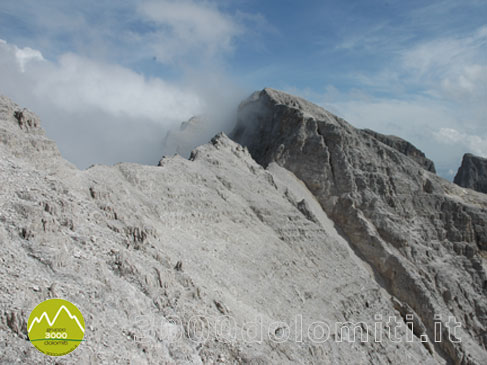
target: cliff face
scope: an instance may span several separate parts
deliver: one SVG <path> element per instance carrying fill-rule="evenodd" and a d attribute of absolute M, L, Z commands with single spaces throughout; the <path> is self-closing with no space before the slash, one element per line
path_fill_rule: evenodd
<path fill-rule="evenodd" d="M 433 332 L 436 323 L 446 320 L 450 316 L 462 318 L 461 343 L 447 340 L 434 344 L 436 349 L 454 362 L 460 364 L 482 364 L 487 357 L 487 282 L 485 257 L 487 249 L 487 198 L 482 194 L 463 190 L 430 172 L 424 159 L 409 158 L 407 153 L 380 135 L 354 128 L 344 120 L 309 102 L 271 89 L 266 89 L 254 94 L 241 104 L 239 122 L 232 135 L 236 141 L 248 147 L 253 157 L 264 167 L 273 162 L 292 172 L 303 181 L 360 257 L 373 268 L 378 280 L 395 299 L 414 311 L 424 324 L 429 335 Z"/>
<path fill-rule="evenodd" d="M 435 167 L 433 161 L 427 158 L 423 152 L 407 141 L 396 136 L 389 135 L 385 135 L 368 129 L 363 129 L 363 131 L 371 135 L 376 139 L 385 144 L 397 150 L 403 154 L 413 159 L 425 169 L 431 172 L 436 173 Z"/>
<path fill-rule="evenodd" d="M 113 166 L 95 166 L 85 171 L 78 170 L 61 158 L 54 143 L 46 138 L 35 115 L 2 98 L 0 125 L 0 300 L 0 363 L 52 363 L 51 359 L 37 351 L 27 340 L 26 323 L 30 310 L 47 298 L 64 298 L 79 306 L 86 323 L 85 342 L 70 355 L 59 360 L 67 364 L 133 363 L 206 364 L 212 363 L 293 364 L 382 363 L 407 364 L 414 362 L 433 364 L 444 363 L 444 359 L 428 350 L 403 322 L 396 334 L 402 341 L 398 344 L 385 336 L 379 343 L 371 339 L 349 343 L 346 335 L 340 343 L 335 336 L 334 323 L 352 321 L 365 329 L 364 336 L 370 336 L 376 325 L 376 313 L 384 317 L 379 328 L 385 328 L 387 319 L 392 316 L 402 320 L 389 295 L 375 280 L 368 267 L 360 260 L 306 187 L 290 172 L 272 163 L 266 171 L 254 161 L 246 149 L 221 135 L 194 151 L 190 161 L 180 157 L 162 158 L 159 167 L 124 163 Z M 312 323 L 327 323 L 332 331 L 327 339 Z"/>
<path fill-rule="evenodd" d="M 193 151 L 189 161 L 178 156 L 162 159 L 159 167 L 124 163 L 113 166 L 95 166 L 81 172 L 61 158 L 54 143 L 46 138 L 37 117 L 4 98 L 0 99 L 0 363 L 54 363 L 27 341 L 26 321 L 31 309 L 47 298 L 64 298 L 78 305 L 86 322 L 85 342 L 69 356 L 55 360 L 68 364 L 90 363 L 249 364 L 446 364 L 449 358 L 460 364 L 485 364 L 486 279 L 484 258 L 487 197 L 445 182 L 402 153 L 307 101 L 271 90 L 264 90 L 242 104 L 240 124 L 235 134 L 251 151 L 221 134 Z M 460 343 L 449 341 L 446 326 L 449 314 L 461 322 Z M 432 321 L 441 322 L 442 343 L 433 343 Z M 353 335 L 336 331 L 337 324 L 353 322 Z M 392 336 L 388 335 L 390 317 L 398 319 Z"/>
<path fill-rule="evenodd" d="M 487 159 L 477 156 L 470 154 L 465 154 L 463 157 L 462 163 L 454 179 L 454 183 L 460 186 L 478 191 L 478 192 L 487 193 Z"/>

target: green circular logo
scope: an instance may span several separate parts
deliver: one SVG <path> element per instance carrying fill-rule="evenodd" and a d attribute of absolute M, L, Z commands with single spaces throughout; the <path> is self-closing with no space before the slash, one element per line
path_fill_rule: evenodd
<path fill-rule="evenodd" d="M 49 299 L 36 306 L 30 315 L 27 326 L 29 339 L 36 348 L 43 353 L 50 356 L 62 356 L 68 354 L 78 347 L 84 337 L 85 325 L 83 317 L 81 313 L 77 307 L 68 301 L 61 299 Z"/>

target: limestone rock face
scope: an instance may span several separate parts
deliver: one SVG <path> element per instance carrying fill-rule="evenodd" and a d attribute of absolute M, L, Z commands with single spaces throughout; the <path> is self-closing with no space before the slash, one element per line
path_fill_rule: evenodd
<path fill-rule="evenodd" d="M 51 164 L 55 161 L 62 165 L 70 164 L 63 160 L 55 143 L 47 138 L 43 130 L 40 125 L 40 121 L 37 115 L 26 109 L 20 107 L 7 98 L 0 95 L 0 119 L 2 122 L 0 126 L 0 146 L 3 146 L 8 152 L 14 156 L 24 158 L 29 158 L 38 162 L 40 167 L 46 164 Z"/>
<path fill-rule="evenodd" d="M 22 124 L 14 115 L 21 108 L 2 97 L 0 133 L 0 363 L 129 364 L 340 364 L 444 364 L 446 359 L 418 339 L 425 327 L 418 316 L 414 332 L 407 326 L 401 314 L 405 304 L 395 299 L 376 281 L 373 270 L 359 257 L 345 237 L 340 233 L 311 192 L 293 173 L 276 164 L 270 164 L 267 170 L 255 162 L 248 150 L 222 134 L 194 150 L 189 161 L 178 156 L 162 159 L 159 167 L 124 163 L 113 166 L 94 166 L 82 172 L 60 158 L 54 143 L 45 137 L 37 119 L 25 110 Z M 37 351 L 28 340 L 26 325 L 29 314 L 38 303 L 49 298 L 63 298 L 77 304 L 86 322 L 85 341 L 71 354 L 62 358 L 49 358 Z M 389 317 L 396 318 L 399 326 L 393 338 L 384 335 Z M 349 321 L 355 323 L 351 333 L 337 331 L 335 325 Z"/>
<path fill-rule="evenodd" d="M 372 269 L 378 282 L 399 302 L 396 309 L 405 312 L 411 309 L 424 325 L 430 339 L 436 325 L 452 316 L 460 320 L 462 327 L 458 333 L 462 341 L 443 337 L 443 341 L 430 345 L 445 358 L 456 364 L 484 364 L 487 358 L 487 277 L 486 273 L 487 241 L 487 197 L 483 194 L 465 190 L 431 173 L 432 168 L 421 155 L 408 153 L 403 143 L 391 142 L 391 138 L 355 128 L 344 120 L 305 100 L 271 89 L 265 89 L 254 94 L 241 104 L 238 123 L 231 136 L 238 142 L 247 147 L 255 160 L 264 166 L 276 164 L 290 171 L 303 181 L 353 249 Z"/>
<path fill-rule="evenodd" d="M 258 144 L 246 143 L 250 150 L 221 134 L 193 151 L 189 160 L 176 156 L 162 159 L 158 167 L 124 163 L 113 166 L 94 166 L 82 172 L 61 158 L 54 143 L 46 138 L 36 118 L 7 99 L 0 98 L 0 363 L 137 364 L 446 364 L 450 359 L 459 364 L 485 364 L 486 277 L 485 270 L 486 195 L 457 187 L 428 172 L 410 158 L 316 106 L 280 92 L 265 90 L 243 104 L 239 134 L 242 139 L 252 136 Z M 28 342 L 26 324 L 30 310 L 47 298 L 64 298 L 76 304 L 85 317 L 85 340 L 70 356 L 49 359 Z M 445 332 L 448 315 L 455 316 L 464 326 L 455 333 L 462 341 L 455 344 Z M 432 321 L 440 323 L 443 343 L 433 343 Z M 348 321 L 351 332 L 336 330 Z M 23 111 L 24 118 L 16 118 L 16 111 Z"/>
<path fill-rule="evenodd" d="M 431 172 L 436 173 L 435 167 L 433 161 L 427 158 L 423 152 L 407 141 L 403 139 L 396 136 L 390 135 L 386 135 L 373 131 L 369 129 L 363 129 L 363 131 L 371 135 L 381 142 L 395 149 L 414 160 L 422 166 L 427 170 Z"/>
<path fill-rule="evenodd" d="M 487 193 L 487 159 L 467 153 L 463 157 L 462 163 L 454 179 L 454 183 L 460 186 L 478 191 L 478 192 Z"/>

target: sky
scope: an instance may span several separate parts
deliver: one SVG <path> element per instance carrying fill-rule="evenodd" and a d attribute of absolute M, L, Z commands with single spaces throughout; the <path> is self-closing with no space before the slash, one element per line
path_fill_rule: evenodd
<path fill-rule="evenodd" d="M 165 134 L 193 115 L 204 114 L 212 121 L 198 143 L 203 143 L 221 129 L 226 130 L 238 103 L 253 91 L 271 87 L 301 96 L 322 106 L 360 128 L 368 128 L 407 139 L 421 149 L 434 161 L 441 176 L 452 180 L 465 152 L 487 157 L 487 0 L 411 0 L 323 1 L 259 0 L 121 0 L 117 1 L 97 0 L 72 1 L 68 0 L 3 0 L 0 4 L 0 93 L 37 113 L 48 136 L 56 141 L 64 157 L 83 169 L 94 163 L 110 164 L 126 161 L 154 164 L 162 157 Z"/>

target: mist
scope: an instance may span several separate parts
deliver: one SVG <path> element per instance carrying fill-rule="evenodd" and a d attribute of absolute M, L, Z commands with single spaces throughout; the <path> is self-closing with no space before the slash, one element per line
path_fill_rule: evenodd
<path fill-rule="evenodd" d="M 39 115 L 47 135 L 57 143 L 63 157 L 82 169 L 94 164 L 112 164 L 120 162 L 135 162 L 145 164 L 156 164 L 162 156 L 178 152 L 168 140 L 168 131 L 175 139 L 182 123 L 194 116 L 204 116 L 204 122 L 194 136 L 187 135 L 178 142 L 186 150 L 207 142 L 212 136 L 220 131 L 228 132 L 233 126 L 236 107 L 246 92 L 216 70 L 203 75 L 189 71 L 182 81 L 170 83 L 159 78 L 147 78 L 123 66 L 91 60 L 74 54 L 64 54 L 56 61 L 46 60 L 40 51 L 29 48 L 19 48 L 2 40 L 0 44 L 0 77 L 2 81 L 2 92 L 22 107 L 26 107 Z"/>

